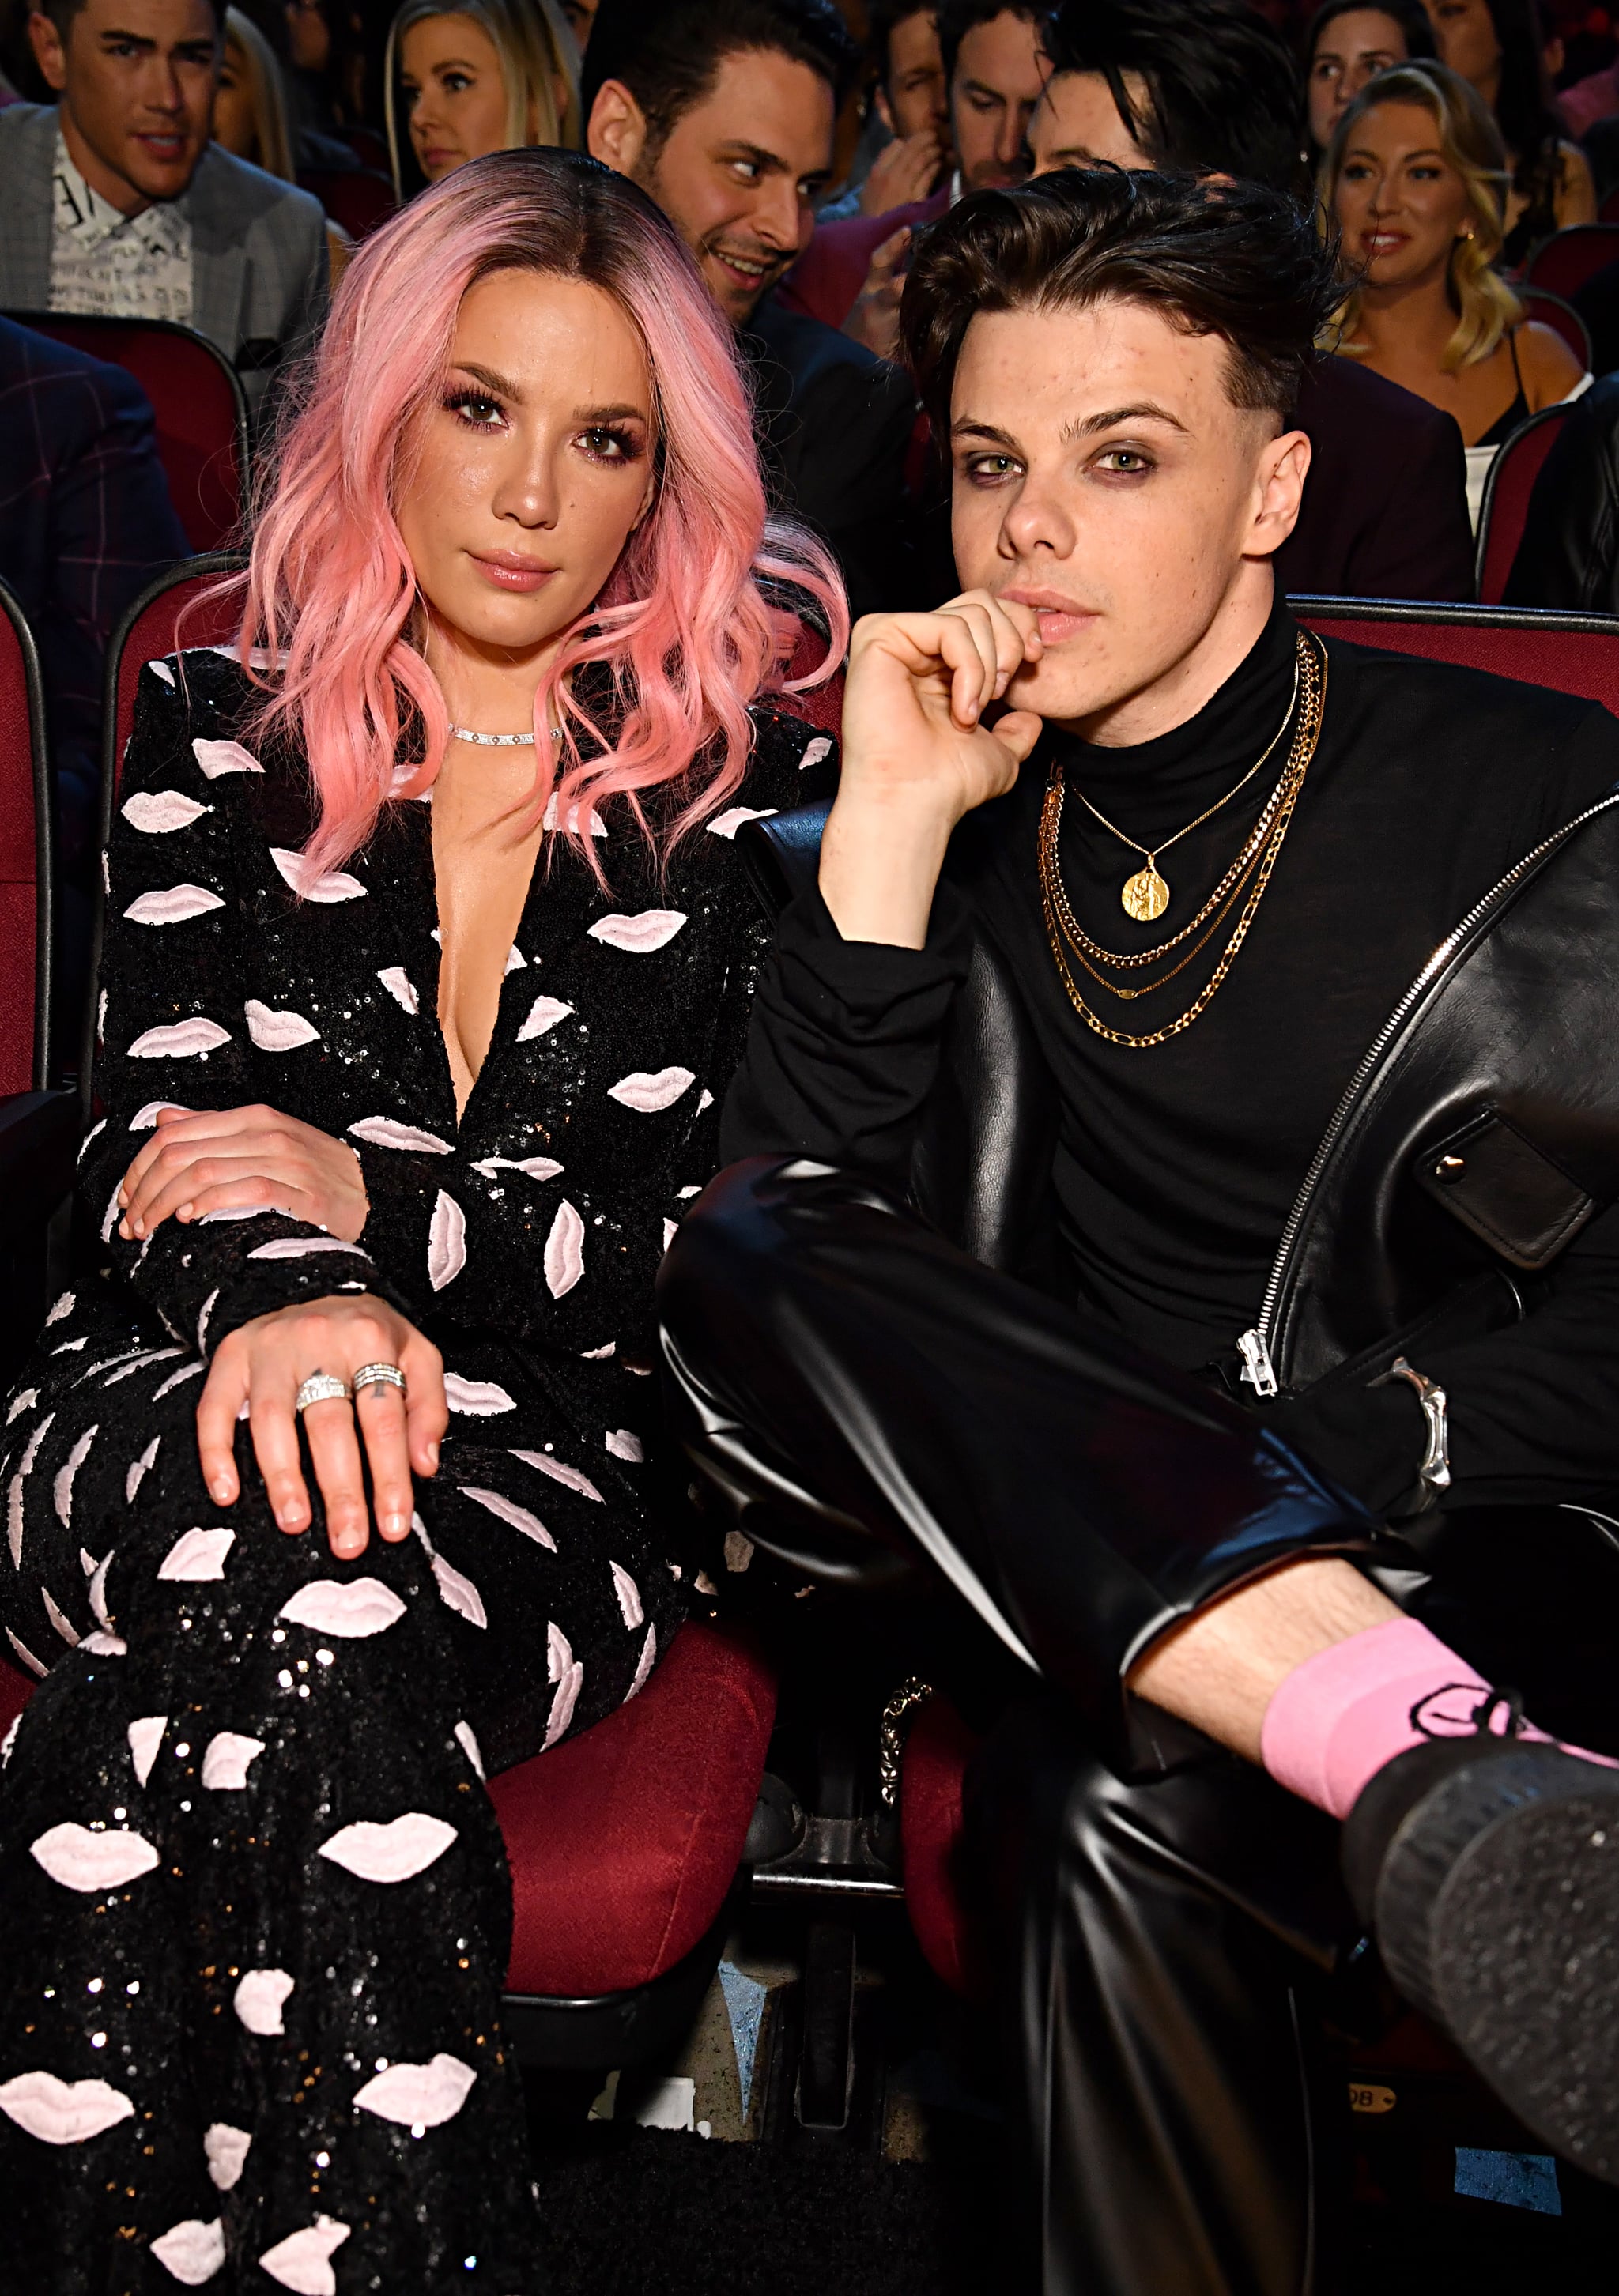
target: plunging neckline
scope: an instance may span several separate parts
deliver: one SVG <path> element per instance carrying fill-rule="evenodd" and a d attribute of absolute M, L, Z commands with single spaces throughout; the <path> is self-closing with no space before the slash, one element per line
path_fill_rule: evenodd
<path fill-rule="evenodd" d="M 509 955 L 497 993 L 495 1019 L 482 1060 L 473 1078 L 464 1103 L 456 1106 L 455 1079 L 439 1004 L 443 957 L 442 926 L 439 902 L 431 804 L 419 800 L 402 801 L 419 808 L 414 833 L 421 844 L 421 863 L 425 873 L 426 906 L 434 919 L 427 936 L 432 953 L 429 962 L 424 1017 L 430 1018 L 438 1079 L 454 1119 L 448 1136 L 458 1144 L 488 1078 L 515 1040 L 515 1034 L 503 1035 L 507 984 L 516 970 L 531 971 L 544 960 L 530 956 L 522 944 L 527 939 L 542 864 L 549 858 L 552 831 L 542 829 L 510 947 L 522 959 L 521 967 L 510 966 Z M 407 834 L 412 833 L 407 816 Z"/>

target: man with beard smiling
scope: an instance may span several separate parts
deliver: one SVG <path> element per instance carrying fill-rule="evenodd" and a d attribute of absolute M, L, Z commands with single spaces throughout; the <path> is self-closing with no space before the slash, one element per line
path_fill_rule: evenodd
<path fill-rule="evenodd" d="M 830 176 L 836 111 L 858 69 L 858 50 L 830 0 L 604 0 L 593 27 L 582 90 L 589 153 L 637 182 L 676 224 L 733 327 L 753 374 L 760 441 L 784 505 L 818 529 L 840 558 L 856 613 L 904 602 L 908 571 L 903 463 L 915 418 L 915 397 L 900 373 L 817 320 L 780 308 L 770 292 L 810 238 L 816 201 Z"/>

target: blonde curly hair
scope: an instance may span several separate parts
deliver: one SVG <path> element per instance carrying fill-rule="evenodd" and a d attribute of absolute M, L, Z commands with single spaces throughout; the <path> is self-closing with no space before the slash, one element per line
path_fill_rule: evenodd
<path fill-rule="evenodd" d="M 1436 61 L 1421 60 L 1393 67 L 1372 78 L 1344 112 L 1323 161 L 1320 181 L 1321 201 L 1327 221 L 1335 214 L 1335 196 L 1344 159 L 1361 122 L 1372 110 L 1393 102 L 1420 105 L 1434 116 L 1441 155 L 1465 184 L 1474 231 L 1454 242 L 1446 283 L 1458 322 L 1441 358 L 1442 370 L 1451 372 L 1487 359 L 1525 317 L 1518 298 L 1493 267 L 1503 243 L 1505 204 L 1511 177 L 1508 156 L 1492 114 L 1475 88 L 1456 72 Z M 1353 354 L 1359 325 L 1361 284 L 1353 281 L 1329 327 L 1331 347 Z"/>

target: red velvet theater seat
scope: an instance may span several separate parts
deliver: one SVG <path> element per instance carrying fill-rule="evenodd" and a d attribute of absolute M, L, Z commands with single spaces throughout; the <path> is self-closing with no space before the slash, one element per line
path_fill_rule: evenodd
<path fill-rule="evenodd" d="M 775 1683 L 759 1652 L 742 1636 L 695 1621 L 685 1626 L 637 1699 L 573 1741 L 491 1781 L 490 1791 L 507 1845 L 514 1879 L 514 1923 L 508 1985 L 514 1994 L 575 1997 L 626 1992 L 654 1981 L 693 1950 L 714 1923 L 735 1879 L 761 1778 L 775 1708 Z"/>
<path fill-rule="evenodd" d="M 7 315 L 35 331 L 127 371 L 145 391 L 155 415 L 157 449 L 181 525 L 195 551 L 216 551 L 236 534 L 246 507 L 249 485 L 249 420 L 242 382 L 234 368 L 216 345 L 193 330 L 167 321 L 15 310 Z"/>
<path fill-rule="evenodd" d="M 906 1906 L 915 1934 L 928 1964 L 945 1985 L 959 1995 L 975 1997 L 984 1990 L 981 1955 L 961 1903 L 955 1867 L 963 1830 L 963 1794 L 966 1768 L 978 1742 L 947 1698 L 935 1694 L 921 1705 L 908 1734 L 902 1760 L 900 1816 Z"/>
<path fill-rule="evenodd" d="M 1599 702 L 1619 715 L 1619 618 L 1512 607 L 1426 604 L 1294 595 L 1287 603 L 1303 626 L 1329 638 L 1475 668 Z"/>
<path fill-rule="evenodd" d="M 489 1790 L 502 1826 L 513 1876 L 514 1918 L 507 1988 L 530 2006 L 585 2004 L 653 1986 L 695 1951 L 724 1907 L 736 1874 L 760 1780 L 775 1710 L 775 1683 L 757 1647 L 740 1635 L 694 1621 L 684 1627 L 639 1697 L 577 1738 L 492 1780 Z M 22 1710 L 34 1685 L 9 1664 L 0 1663 L 0 1730 Z"/>

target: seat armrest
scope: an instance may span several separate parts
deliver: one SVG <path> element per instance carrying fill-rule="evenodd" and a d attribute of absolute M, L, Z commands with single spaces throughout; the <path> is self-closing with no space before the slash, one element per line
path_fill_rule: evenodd
<path fill-rule="evenodd" d="M 793 899 L 813 887 L 818 881 L 820 844 L 833 800 L 829 798 L 744 824 L 737 832 L 736 842 L 756 893 L 769 914 L 777 918 Z"/>
<path fill-rule="evenodd" d="M 82 1113 L 78 1093 L 56 1091 L 20 1094 L 0 1099 L 0 1238 L 9 1242 L 43 1226 L 72 1191 Z"/>

